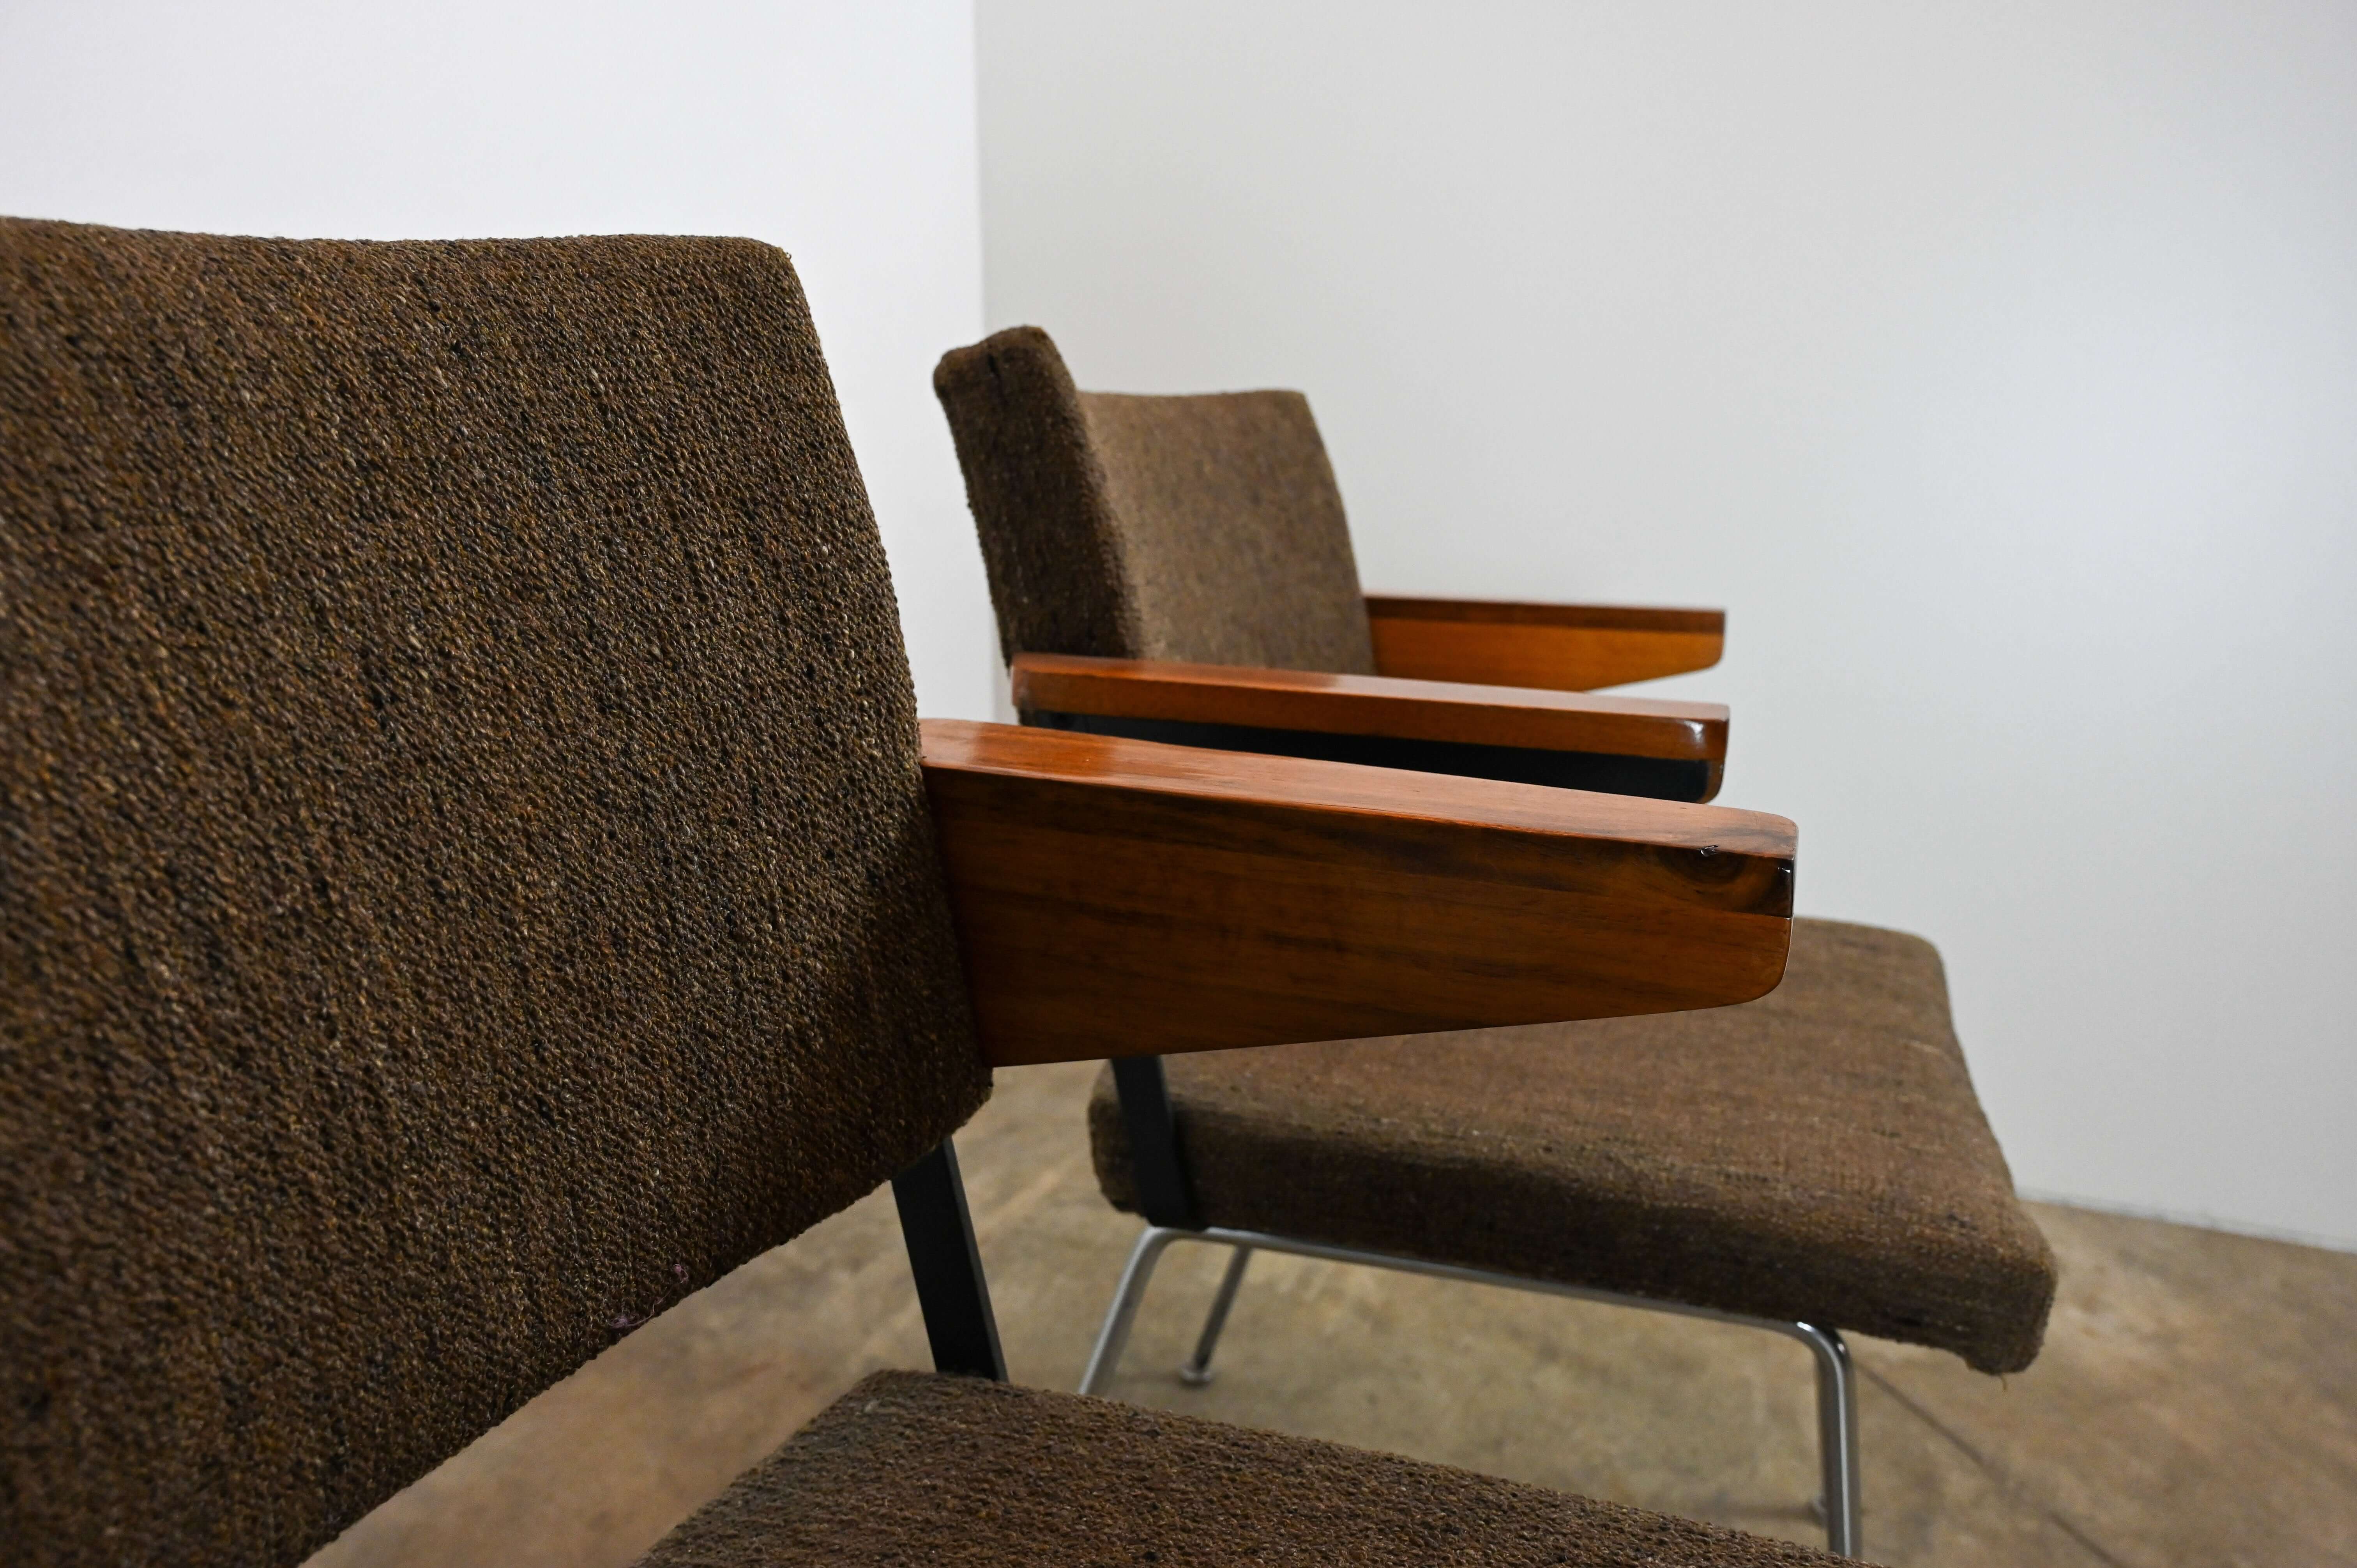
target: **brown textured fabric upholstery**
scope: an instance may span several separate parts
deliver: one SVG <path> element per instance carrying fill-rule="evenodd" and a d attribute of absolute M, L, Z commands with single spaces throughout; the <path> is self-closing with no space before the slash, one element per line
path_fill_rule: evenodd
<path fill-rule="evenodd" d="M 2055 1284 L 2053 1256 L 2015 1196 L 2005 1162 L 1981 1112 L 1952 1029 L 1938 953 L 1921 940 L 1865 926 L 1798 920 L 1782 986 L 1754 1003 L 1711 1011 L 1457 1034 L 1211 1053 L 1167 1059 L 1183 1155 L 1206 1221 L 1870 1334 L 1950 1349 L 1984 1372 L 2018 1370 L 2036 1355 Z M 1135 1208 L 1121 1120 L 1107 1073 L 1090 1109 L 1099 1179 L 1116 1206 Z"/>
<path fill-rule="evenodd" d="M 1272 391 L 1190 396 L 1136 396 L 1079 392 L 1048 334 L 1027 326 L 944 355 L 933 380 L 953 433 L 981 541 L 1006 651 L 1174 660 L 1362 674 L 1375 671 L 1368 620 L 1338 489 L 1307 402 L 1298 392 Z"/>
<path fill-rule="evenodd" d="M 882 552 L 801 292 L 784 255 L 751 242 L 645 239 L 380 244 L 242 240 L 0 220 L 0 1538 L 9 1563 L 291 1563 L 651 1313 L 872 1188 L 962 1122 L 985 1095 L 918 773 L 912 696 Z"/>
<path fill-rule="evenodd" d="M 1168 1568 L 1252 1563 L 1400 1565 L 1573 1565 L 1577 1568 L 1789 1568 L 1836 1561 L 1807 1548 L 1437 1466 L 1080 1397 L 919 1374 L 883 1372 L 866 1380 L 764 1464 L 660 1542 L 640 1568 L 780 1568 L 789 1564 L 1156 1564 Z"/>

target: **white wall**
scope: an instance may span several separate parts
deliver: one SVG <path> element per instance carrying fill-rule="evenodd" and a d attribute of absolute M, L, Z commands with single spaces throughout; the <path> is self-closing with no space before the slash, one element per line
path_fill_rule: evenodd
<path fill-rule="evenodd" d="M 1803 824 L 1803 909 L 1922 930 L 1947 952 L 1960 1026 L 1993 1118 L 2028 1188 L 2357 1244 L 2357 1027 L 2352 1024 L 2357 682 L 2357 5 L 2233 0 L 2207 4 L 1470 4 L 980 0 L 988 319 L 1047 325 L 1088 387 L 1147 391 L 1290 385 L 1308 391 L 1335 455 L 1370 585 L 1394 591 L 1728 606 L 1732 642 L 1723 667 L 1652 689 L 1729 701 L 1736 714 L 1727 802 L 1786 811 Z"/>
<path fill-rule="evenodd" d="M 981 317 L 972 20 L 968 0 L 860 4 L 737 0 L 416 0 L 361 5 L 271 0 L 60 0 L 0 5 L 0 212 L 147 227 L 369 239 L 634 231 L 749 234 L 791 252 L 807 290 L 891 556 L 924 711 L 986 717 L 992 700 L 995 634 L 953 453 L 927 378 L 942 349 L 975 337 Z"/>

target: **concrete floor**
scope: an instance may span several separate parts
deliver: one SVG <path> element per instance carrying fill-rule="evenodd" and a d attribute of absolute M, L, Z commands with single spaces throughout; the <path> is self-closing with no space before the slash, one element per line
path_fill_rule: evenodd
<path fill-rule="evenodd" d="M 2357 1256 L 2042 1205 L 2036 1211 L 2063 1261 L 2063 1285 L 2044 1356 L 2026 1375 L 1987 1380 L 1946 1355 L 1861 1339 L 1867 1556 L 1910 1568 L 2126 1568 L 2357 1564 Z M 1804 1349 L 1753 1330 L 1274 1256 L 1255 1259 L 1209 1389 L 1189 1390 L 1174 1379 L 1224 1254 L 1181 1245 L 1165 1261 L 1114 1392 L 1135 1402 L 1384 1449 L 1803 1540 L 1820 1539 L 1806 1505 L 1814 1489 L 1811 1373 Z M 889 1195 L 882 1191 L 659 1317 L 355 1527 L 312 1561 L 317 1568 L 624 1565 L 870 1369 L 929 1364 Z M 1029 1384 L 1072 1387 L 1138 1222 L 1106 1208 L 1088 1170 L 1081 1111 L 1092 1067 L 1002 1072 L 996 1100 L 957 1140 L 1012 1376 Z"/>

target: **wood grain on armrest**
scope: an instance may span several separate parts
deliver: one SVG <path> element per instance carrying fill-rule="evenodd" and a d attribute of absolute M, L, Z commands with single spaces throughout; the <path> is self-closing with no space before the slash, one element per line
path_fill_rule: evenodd
<path fill-rule="evenodd" d="M 1724 611 L 1528 604 L 1491 601 L 1369 596 L 1367 602 L 1378 670 L 1385 676 L 1578 691 L 1705 669 L 1719 661 L 1724 645 Z"/>
<path fill-rule="evenodd" d="M 1012 668 L 1014 703 L 1018 709 L 1394 737 L 1469 744 L 1724 762 L 1728 711 L 1722 705 L 1568 693 L 1530 689 L 1219 665 L 1023 653 Z"/>
<path fill-rule="evenodd" d="M 1789 939 L 1795 832 L 1785 819 L 1748 811 L 1000 725 L 935 719 L 923 724 L 925 776 L 987 1056 L 998 1065 L 1217 1048 L 1691 1009 L 1750 1000 L 1778 983 Z"/>

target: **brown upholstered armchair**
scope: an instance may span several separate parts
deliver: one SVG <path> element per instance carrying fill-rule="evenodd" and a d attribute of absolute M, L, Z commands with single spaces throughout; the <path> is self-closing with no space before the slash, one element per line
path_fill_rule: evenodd
<path fill-rule="evenodd" d="M 1815 1554 L 1733 1532 L 1390 1458 L 1007 1385 L 950 1141 L 1006 1063 L 1709 1005 L 1774 986 L 1788 946 L 1792 831 L 1781 818 L 1464 779 L 1435 791 L 1368 768 L 917 718 L 881 547 L 799 286 L 783 254 L 750 242 L 648 238 L 406 244 L 230 239 L 0 220 L 0 1540 L 12 1564 L 291 1564 L 609 1343 L 619 1328 L 892 1180 L 938 1372 L 872 1377 L 655 1549 L 651 1564 L 1081 1562 L 1114 1541 L 1144 1560 L 1799 1564 Z M 1427 930 L 1414 916 L 1438 900 L 1462 918 Z"/>
<path fill-rule="evenodd" d="M 1091 1106 L 1098 1174 L 1109 1200 L 1148 1219 L 1105 1323 L 1082 1390 L 1105 1387 L 1162 1249 L 1189 1240 L 1231 1247 L 1230 1265 L 1181 1379 L 1201 1381 L 1253 1251 L 1272 1249 L 1732 1319 L 1802 1339 L 1817 1362 L 1823 1506 L 1835 1550 L 1857 1550 L 1857 1422 L 1844 1328 L 1946 1348 L 1991 1373 L 2023 1368 L 2038 1351 L 2054 1285 L 2051 1252 L 2018 1200 L 1954 1039 L 1939 955 L 1921 939 L 1863 926 L 1801 919 L 1781 988 L 1743 1007 L 1415 1038 L 1336 1039 L 1291 1050 L 1115 1060 Z M 1706 667 L 1720 651 L 1719 614 L 1363 597 L 1336 484 L 1306 400 L 1289 392 L 1136 397 L 1079 391 L 1045 332 L 1018 327 L 944 356 L 934 376 L 967 479 L 1018 710 L 1034 725 L 1641 795 L 1704 800 L 1717 792 L 1727 735 L 1724 708 L 1591 694 L 1585 688 Z"/>
<path fill-rule="evenodd" d="M 1718 659 L 1724 617 L 1718 612 L 1363 597 L 1336 485 L 1306 400 L 1289 391 L 1154 398 L 1078 392 L 1044 331 L 1021 327 L 944 357 L 935 379 L 966 473 L 1017 703 L 1030 722 L 1104 733 L 1701 801 L 1717 793 L 1728 742 L 1725 707 L 1586 693 L 1587 688 L 1706 667 Z"/>

